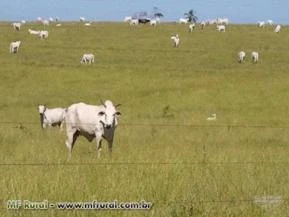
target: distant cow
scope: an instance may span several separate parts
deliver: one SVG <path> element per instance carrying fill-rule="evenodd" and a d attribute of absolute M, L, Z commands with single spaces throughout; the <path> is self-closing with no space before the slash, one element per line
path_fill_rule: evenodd
<path fill-rule="evenodd" d="M 80 62 L 81 63 L 89 64 L 94 63 L 94 55 L 92 54 L 83 54 L 83 55 Z"/>
<path fill-rule="evenodd" d="M 44 105 L 39 105 L 38 107 L 38 111 L 40 115 L 40 119 L 41 127 L 44 128 L 48 127 L 59 126 L 60 128 L 60 130 L 62 130 L 65 117 L 65 112 L 66 112 L 64 108 L 52 108 L 50 109 L 48 108 Z"/>
<path fill-rule="evenodd" d="M 259 53 L 255 51 L 254 51 L 251 53 L 252 57 L 252 61 L 255 63 L 257 63 L 259 59 Z"/>
<path fill-rule="evenodd" d="M 279 25 L 277 25 L 274 31 L 275 33 L 279 33 L 281 29 L 281 26 Z"/>
<path fill-rule="evenodd" d="M 225 32 L 226 27 L 224 26 L 226 25 L 217 25 L 217 30 L 220 32 Z"/>
<path fill-rule="evenodd" d="M 242 63 L 245 59 L 246 53 L 244 51 L 240 51 L 238 54 L 238 59 L 239 63 Z"/>
<path fill-rule="evenodd" d="M 177 33 L 175 36 L 171 36 L 171 40 L 173 41 L 174 45 L 174 47 L 178 47 L 180 42 L 180 39 Z"/>
<path fill-rule="evenodd" d="M 18 53 L 19 48 L 21 44 L 21 41 L 14 41 L 16 42 L 11 42 L 10 45 L 10 53 Z"/>
<path fill-rule="evenodd" d="M 139 24 L 145 24 L 150 22 L 150 19 L 146 18 L 141 18 L 139 19 L 138 20 Z"/>
<path fill-rule="evenodd" d="M 71 156 L 72 150 L 77 138 L 81 135 L 87 138 L 91 142 L 95 137 L 96 141 L 96 146 L 98 153 L 98 159 L 102 150 L 101 143 L 103 137 L 108 143 L 110 153 L 112 152 L 112 148 L 114 137 L 114 133 L 118 123 L 117 119 L 120 114 L 120 112 L 116 110 L 119 105 L 114 105 L 110 100 L 106 100 L 102 105 L 90 105 L 83 103 L 77 103 L 72 105 L 67 109 L 65 121 L 66 123 L 67 136 L 66 145 L 68 149 L 69 159 Z"/>
<path fill-rule="evenodd" d="M 21 23 L 14 23 L 16 22 L 12 23 L 13 28 L 18 31 L 19 31 L 21 27 Z"/>

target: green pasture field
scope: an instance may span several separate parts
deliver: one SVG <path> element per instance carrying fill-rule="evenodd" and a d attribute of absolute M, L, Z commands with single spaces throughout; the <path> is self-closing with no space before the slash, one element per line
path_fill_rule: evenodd
<path fill-rule="evenodd" d="M 255 25 L 229 25 L 225 33 L 217 32 L 214 24 L 201 30 L 199 26 L 190 34 L 187 26 L 174 23 L 164 23 L 154 27 L 147 25 L 131 26 L 126 23 L 93 23 L 89 27 L 79 23 L 62 23 L 61 28 L 53 24 L 45 28 L 49 31 L 49 38 L 42 40 L 29 34 L 27 29 L 42 30 L 44 26 L 34 23 L 28 23 L 22 26 L 20 31 L 14 31 L 10 23 L 1 22 L 0 27 L 0 195 L 1 204 L 0 216 L 25 216 L 30 217 L 65 216 L 182 217 L 239 217 L 288 216 L 289 210 L 289 36 L 289 27 L 284 25 L 279 34 L 273 33 L 273 27 L 259 28 Z M 116 130 L 112 156 L 110 158 L 105 141 L 101 159 L 97 159 L 95 142 L 90 143 L 82 137 L 78 139 L 69 162 L 65 143 L 66 135 L 57 128 L 41 129 L 37 105 L 46 104 L 50 107 L 66 107 L 78 101 L 98 105 L 101 100 L 110 99 L 116 104 L 121 102 L 119 124 Z M 115 201 L 126 202 L 145 200 L 154 204 L 151 210 L 60 210 L 53 208 L 47 210 L 7 209 L 7 200 L 21 200 L 59 202 Z M 85 53 L 94 53 L 96 63 L 89 65 L 80 65 L 80 58 Z M 9 43 L 17 40 L 23 41 L 18 54 L 9 54 Z M 243 49 L 247 55 L 245 62 L 241 64 L 237 62 L 237 53 Z M 181 46 L 174 48 L 170 37 L 178 32 Z M 257 64 L 251 63 L 251 51 L 258 51 L 260 60 Z M 256 202 L 256 197 L 282 198 L 265 202 Z M 217 121 L 205 120 L 213 113 L 217 114 Z"/>

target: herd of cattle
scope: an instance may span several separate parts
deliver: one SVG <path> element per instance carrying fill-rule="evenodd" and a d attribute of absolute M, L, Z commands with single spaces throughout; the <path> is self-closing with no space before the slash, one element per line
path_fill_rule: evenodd
<path fill-rule="evenodd" d="M 69 159 L 71 156 L 72 150 L 77 138 L 81 135 L 88 139 L 91 142 L 95 137 L 96 141 L 96 146 L 99 159 L 102 148 L 102 139 L 105 139 L 108 143 L 110 153 L 112 152 L 112 148 L 114 137 L 114 133 L 116 128 L 118 124 L 118 118 L 121 113 L 117 109 L 120 104 L 115 105 L 109 100 L 104 101 L 106 102 L 101 102 L 101 105 L 91 105 L 83 103 L 79 103 L 73 104 L 67 108 L 48 108 L 44 105 L 38 105 L 38 111 L 40 115 L 40 119 L 41 127 L 43 128 L 55 126 L 59 126 L 61 131 L 62 131 L 64 124 L 66 125 L 66 132 L 67 138 L 65 143 L 68 149 Z"/>
<path fill-rule="evenodd" d="M 48 108 L 44 105 L 39 105 L 38 110 L 40 115 L 41 127 L 44 128 L 51 126 L 59 126 L 62 131 L 65 122 L 67 138 L 65 143 L 68 149 L 69 157 L 71 157 L 72 150 L 77 138 L 81 135 L 85 137 L 91 142 L 95 137 L 98 154 L 100 158 L 101 146 L 101 142 L 103 138 L 107 140 L 110 153 L 112 150 L 114 136 L 114 132 L 117 126 L 118 122 L 117 118 L 120 116 L 120 112 L 116 110 L 119 105 L 114 105 L 109 99 L 99 105 L 90 105 L 83 103 L 74 104 L 66 108 Z M 225 32 L 226 27 L 228 24 L 228 18 L 220 19 L 214 21 L 203 21 L 200 23 L 201 29 L 204 29 L 206 25 L 213 24 L 217 24 L 217 30 L 221 32 Z M 28 32 L 32 35 L 38 36 L 42 39 L 48 38 L 48 30 L 36 30 L 28 29 Z M 93 54 L 83 54 L 80 63 L 85 64 L 89 64 L 94 63 L 95 58 Z M 21 41 L 14 41 L 10 43 L 10 53 L 18 53 Z M 180 42 L 180 38 L 178 34 L 171 36 L 171 39 L 174 47 L 178 47 Z M 238 53 L 238 60 L 241 64 L 245 60 L 246 54 L 243 50 Z M 259 53 L 255 51 L 251 52 L 252 62 L 257 63 L 259 59 Z M 127 17 L 123 20 L 130 23 L 130 25 L 135 25 L 139 24 L 139 20 L 135 20 L 130 17 Z M 13 23 L 12 26 L 16 31 L 20 31 L 21 25 L 26 23 L 22 21 L 22 23 Z M 196 23 L 189 23 L 189 32 L 193 32 L 196 26 Z M 149 20 L 150 25 L 155 26 L 161 21 L 157 20 Z M 188 19 L 181 18 L 179 21 L 180 24 L 188 24 Z M 281 26 L 277 25 L 274 31 L 279 34 Z M 259 22 L 258 27 L 264 27 L 265 22 Z M 49 22 L 42 21 L 43 25 L 49 25 Z M 85 21 L 85 17 L 80 17 L 81 22 Z M 273 21 L 268 22 L 269 25 L 273 25 Z M 61 26 L 59 23 L 55 26 Z M 215 115 L 212 120 L 216 119 Z"/>

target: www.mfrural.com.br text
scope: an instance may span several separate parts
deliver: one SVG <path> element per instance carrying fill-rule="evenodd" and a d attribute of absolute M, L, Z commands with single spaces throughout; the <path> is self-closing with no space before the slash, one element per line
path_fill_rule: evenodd
<path fill-rule="evenodd" d="M 20 200 L 8 200 L 6 206 L 7 210 L 18 210 L 22 209 L 27 210 L 46 210 L 50 209 L 65 210 L 149 210 L 152 208 L 153 204 L 144 200 L 131 202 L 121 202 L 117 200 L 111 201 L 97 201 L 97 200 L 81 202 L 51 202 L 47 200 L 40 201 Z"/>

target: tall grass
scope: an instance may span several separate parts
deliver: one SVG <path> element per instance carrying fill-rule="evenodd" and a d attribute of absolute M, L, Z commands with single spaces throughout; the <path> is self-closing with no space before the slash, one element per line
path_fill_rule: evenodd
<path fill-rule="evenodd" d="M 287 168 L 289 163 L 288 108 L 289 55 L 288 50 L 288 28 L 283 28 L 281 34 L 275 34 L 270 26 L 263 29 L 248 25 L 230 25 L 225 33 L 218 33 L 213 25 L 202 31 L 198 28 L 191 34 L 185 25 L 162 24 L 154 28 L 149 26 L 131 26 L 120 23 L 94 23 L 89 28 L 77 23 L 63 23 L 62 27 L 49 26 L 49 39 L 42 40 L 28 34 L 28 28 L 43 29 L 40 25 L 32 23 L 23 26 L 19 32 L 14 31 L 9 23 L 1 23 L 0 46 L 1 59 L 0 84 L 0 160 L 1 187 L 0 193 L 3 206 L 0 210 L 1 216 L 189 216 L 286 216 L 288 212 L 289 189 Z M 95 144 L 81 138 L 77 141 L 71 161 L 67 161 L 67 151 L 64 143 L 66 134 L 56 129 L 41 130 L 37 110 L 37 104 L 46 103 L 49 107 L 66 106 L 79 101 L 98 105 L 101 99 L 110 99 L 116 103 L 121 103 L 121 116 L 113 149 L 113 154 L 110 159 L 105 143 L 101 159 L 97 161 Z M 11 199 L 58 202 L 63 201 L 114 201 L 139 201 L 143 199 L 155 204 L 150 211 L 103 211 L 81 210 L 62 211 L 51 209 L 46 211 L 6 210 L 6 202 Z M 254 203 L 255 196 L 281 195 L 284 202 L 267 210 Z M 96 62 L 92 65 L 80 65 L 81 54 L 89 52 L 96 54 Z M 8 52 L 9 43 L 14 40 L 23 40 L 19 53 L 15 55 Z M 173 48 L 170 36 L 176 33 L 181 36 L 180 48 Z M 237 53 L 240 49 L 246 51 L 247 58 L 244 64 L 237 63 Z M 250 51 L 259 51 L 260 61 L 257 65 L 250 62 Z M 217 121 L 209 122 L 205 119 L 212 113 L 217 113 Z"/>

